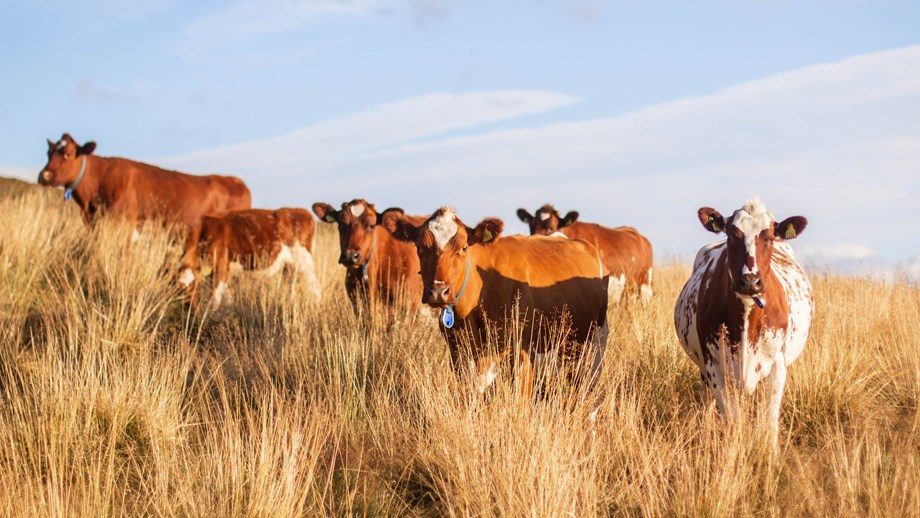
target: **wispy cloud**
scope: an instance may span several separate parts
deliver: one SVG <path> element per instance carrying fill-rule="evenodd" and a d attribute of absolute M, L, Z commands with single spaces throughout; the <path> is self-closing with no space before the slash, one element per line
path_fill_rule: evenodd
<path fill-rule="evenodd" d="M 576 102 L 574 97 L 541 91 L 505 91 L 453 94 L 431 94 L 381 105 L 363 112 L 317 124 L 279 136 L 256 141 L 240 143 L 163 159 L 162 162 L 195 170 L 207 170 L 219 164 L 222 170 L 251 177 L 255 181 L 292 173 L 321 174 L 350 160 L 361 160 L 362 156 L 383 153 L 388 147 L 453 131 L 560 108 Z"/>
<path fill-rule="evenodd" d="M 177 49 L 188 58 L 193 60 L 206 53 L 261 37 L 286 33 L 304 29 L 325 20 L 334 19 L 345 19 L 390 18 L 422 26 L 447 15 L 451 3 L 445 0 L 243 0 L 231 4 L 227 7 L 197 20 L 186 26 L 184 40 L 178 43 Z"/>
<path fill-rule="evenodd" d="M 99 84 L 91 79 L 85 77 L 78 80 L 74 88 L 74 98 L 83 101 L 90 101 L 109 104 L 132 104 L 138 101 L 140 97 L 148 94 L 156 90 L 152 85 L 142 82 L 136 82 L 130 85 L 110 86 L 106 86 Z"/>
<path fill-rule="evenodd" d="M 440 133 L 564 105 L 572 99 L 558 94 L 535 93 L 516 108 L 517 94 L 497 103 L 486 94 L 442 95 L 400 102 L 313 126 L 275 138 L 177 157 L 173 163 L 194 165 L 197 170 L 222 170 L 247 176 L 260 203 L 309 205 L 313 196 L 335 199 L 371 195 L 385 204 L 401 204 L 413 212 L 426 212 L 446 202 L 456 205 L 467 220 L 490 214 L 510 217 L 517 206 L 534 207 L 548 200 L 565 209 L 579 209 L 584 219 L 612 224 L 631 224 L 648 234 L 659 251 L 689 255 L 709 238 L 694 218 L 697 207 L 708 204 L 728 213 L 753 194 L 760 194 L 778 218 L 803 213 L 811 223 L 800 244 L 830 246 L 845 243 L 868 247 L 889 258 L 913 253 L 888 223 L 897 220 L 901 228 L 920 228 L 920 174 L 920 45 L 805 68 L 730 87 L 713 94 L 666 103 L 624 115 L 421 140 Z"/>

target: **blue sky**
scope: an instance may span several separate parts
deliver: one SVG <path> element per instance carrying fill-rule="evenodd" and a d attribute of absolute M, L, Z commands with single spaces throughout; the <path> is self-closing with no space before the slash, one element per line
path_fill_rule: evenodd
<path fill-rule="evenodd" d="M 583 219 L 612 225 L 631 224 L 650 236 L 659 254 L 689 255 L 710 238 L 695 221 L 695 208 L 707 204 L 729 213 L 751 195 L 760 195 L 778 218 L 802 213 L 812 222 L 795 247 L 816 263 L 881 265 L 912 259 L 920 248 L 920 172 L 920 2 L 846 1 L 627 2 L 594 0 L 483 1 L 397 0 L 271 0 L 234 2 L 6 0 L 0 10 L 0 173 L 34 179 L 44 160 L 45 140 L 70 131 L 78 141 L 97 140 L 97 154 L 125 156 L 198 173 L 214 171 L 240 175 L 250 184 L 257 206 L 308 205 L 320 199 L 335 204 L 356 197 L 422 214 L 451 203 L 468 223 L 488 214 L 503 217 L 510 231 L 524 231 L 513 210 L 553 201 L 560 210 L 579 209 Z"/>

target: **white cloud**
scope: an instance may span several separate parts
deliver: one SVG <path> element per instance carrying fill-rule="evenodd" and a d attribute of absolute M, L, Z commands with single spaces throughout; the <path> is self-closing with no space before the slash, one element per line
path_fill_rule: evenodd
<path fill-rule="evenodd" d="M 866 259 L 875 255 L 874 250 L 867 246 L 859 244 L 838 244 L 836 245 L 806 245 L 797 247 L 797 257 L 801 259 L 807 259 L 819 261 L 854 260 Z"/>
<path fill-rule="evenodd" d="M 259 203 L 308 205 L 317 199 L 337 200 L 360 196 L 376 199 L 378 204 L 401 205 L 411 212 L 427 212 L 447 202 L 456 206 L 465 220 L 493 214 L 511 220 L 518 205 L 533 208 L 548 200 L 564 210 L 579 209 L 584 220 L 634 225 L 650 237 L 658 253 L 690 255 L 709 238 L 696 221 L 695 210 L 705 204 L 729 213 L 752 195 L 759 194 L 779 219 L 800 213 L 811 220 L 808 229 L 794 245 L 831 247 L 856 242 L 889 259 L 908 254 L 902 234 L 889 223 L 897 220 L 899 228 L 920 228 L 920 173 L 920 46 L 912 46 L 799 69 L 726 88 L 713 94 L 662 104 L 624 115 L 421 140 L 453 130 L 567 105 L 572 98 L 543 92 L 500 94 L 507 102 L 490 101 L 495 94 L 437 95 L 397 102 L 343 118 L 317 124 L 279 137 L 178 157 L 171 163 L 194 165 L 193 170 L 219 170 L 246 175 Z M 524 231 L 513 219 L 508 231 Z"/>
<path fill-rule="evenodd" d="M 352 115 L 321 123 L 275 137 L 216 148 L 158 160 L 162 163 L 191 170 L 213 170 L 216 164 L 223 171 L 252 177 L 253 181 L 258 181 L 256 176 L 288 174 L 292 172 L 321 174 L 350 160 L 361 160 L 361 156 L 378 154 L 390 146 L 453 131 L 564 107 L 577 101 L 570 96 L 538 91 L 504 91 L 455 94 L 431 94 L 386 104 Z"/>

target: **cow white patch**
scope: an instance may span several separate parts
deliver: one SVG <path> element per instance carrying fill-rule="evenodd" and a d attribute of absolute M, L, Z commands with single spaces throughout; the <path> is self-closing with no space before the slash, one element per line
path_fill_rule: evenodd
<path fill-rule="evenodd" d="M 541 221 L 545 221 L 549 219 L 551 216 L 551 214 L 547 212 L 540 212 L 539 215 L 539 217 Z"/>
<path fill-rule="evenodd" d="M 60 140 L 55 148 L 59 150 L 62 149 L 65 147 L 66 147 L 67 143 L 65 140 Z"/>
<path fill-rule="evenodd" d="M 319 297 L 321 293 L 320 285 L 315 273 L 314 261 L 311 253 L 303 246 L 299 244 L 295 244 L 290 250 L 291 262 L 295 269 L 302 274 L 307 282 L 308 287 L 313 294 Z"/>
<path fill-rule="evenodd" d="M 220 281 L 212 296 L 212 300 L 211 304 L 212 310 L 216 310 L 221 304 L 224 294 L 227 289 L 227 285 L 224 281 Z"/>
<path fill-rule="evenodd" d="M 180 274 L 178 278 L 178 282 L 186 287 L 190 285 L 194 280 L 195 276 L 191 268 L 185 268 Z"/>
<path fill-rule="evenodd" d="M 476 365 L 471 361 L 472 367 L 476 374 L 476 378 L 474 383 L 476 391 L 482 395 L 494 381 L 498 374 L 498 365 L 493 361 L 490 362 L 489 367 L 484 373 L 476 372 Z"/>
<path fill-rule="evenodd" d="M 359 217 L 364 214 L 365 210 L 365 206 L 362 204 L 354 204 L 350 206 L 350 211 L 356 218 Z"/>
<path fill-rule="evenodd" d="M 292 259 L 293 258 L 291 248 L 285 245 L 282 245 L 277 256 L 275 258 L 273 262 L 267 267 L 257 272 L 260 276 L 270 277 L 279 273 L 283 268 L 285 264 L 289 264 L 293 262 Z"/>
<path fill-rule="evenodd" d="M 557 231 L 553 233 L 548 237 L 559 237 L 567 239 L 569 238 L 563 233 L 559 231 Z"/>
<path fill-rule="evenodd" d="M 640 299 L 644 302 L 649 302 L 652 297 L 654 292 L 652 286 L 652 275 L 653 269 L 649 268 L 647 276 L 647 283 L 640 285 Z"/>
<path fill-rule="evenodd" d="M 758 274 L 758 268 L 756 262 L 756 247 L 755 242 L 760 233 L 772 226 L 774 222 L 774 216 L 768 211 L 758 197 L 747 201 L 742 208 L 734 212 L 731 223 L 743 233 L 747 257 L 755 259 L 750 263 L 754 265 L 751 269 L 746 263 L 742 270 L 742 274 Z"/>
<path fill-rule="evenodd" d="M 622 298 L 627 283 L 625 274 L 621 274 L 617 277 L 612 276 L 609 278 L 608 289 L 608 299 L 613 303 L 619 303 Z"/>
<path fill-rule="evenodd" d="M 433 235 L 438 247 L 443 250 L 449 241 L 457 234 L 458 228 L 456 221 L 456 217 L 453 211 L 448 209 L 443 211 L 438 217 L 429 222 L 428 229 Z"/>

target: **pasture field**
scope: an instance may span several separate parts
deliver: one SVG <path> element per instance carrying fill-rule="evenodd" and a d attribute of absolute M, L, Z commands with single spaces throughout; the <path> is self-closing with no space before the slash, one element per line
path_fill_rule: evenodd
<path fill-rule="evenodd" d="M 917 287 L 837 276 L 815 276 L 816 318 L 806 351 L 791 368 L 781 416 L 779 451 L 768 449 L 754 403 L 743 408 L 750 416 L 734 426 L 725 426 L 715 410 L 700 405 L 698 371 L 679 347 L 672 323 L 673 303 L 689 273 L 688 264 L 656 264 L 653 302 L 612 307 L 597 423 L 587 421 L 588 407 L 569 410 L 565 397 L 553 394 L 536 402 L 520 400 L 506 374 L 487 398 L 473 397 L 450 369 L 446 346 L 433 323 L 404 310 L 386 319 L 378 307 L 356 317 L 347 303 L 333 226 L 318 224 L 316 260 L 324 297 L 316 301 L 299 278 L 284 275 L 270 280 L 237 279 L 219 312 L 189 313 L 174 280 L 181 247 L 156 225 L 145 226 L 140 241 L 130 244 L 131 227 L 109 221 L 87 230 L 72 204 L 64 206 L 60 191 L 21 189 L 0 199 L 0 514 L 44 516 L 314 516 L 318 515 L 531 516 L 900 516 L 920 514 L 920 295 Z"/>

